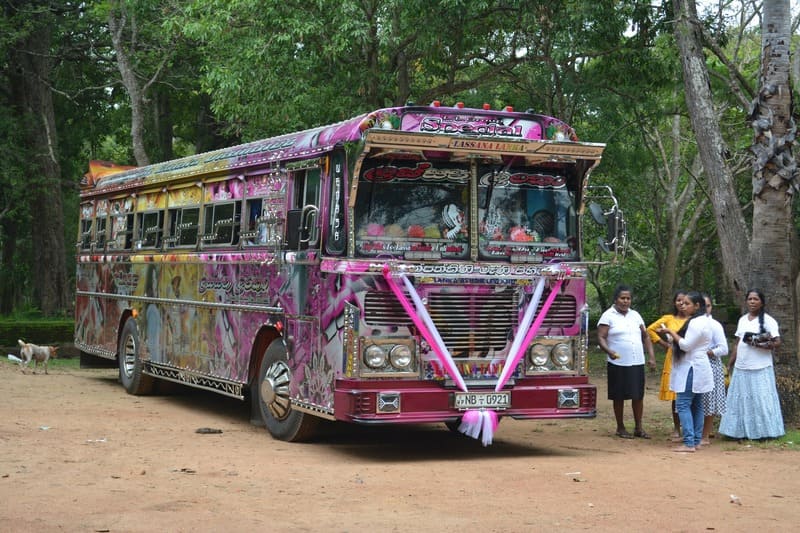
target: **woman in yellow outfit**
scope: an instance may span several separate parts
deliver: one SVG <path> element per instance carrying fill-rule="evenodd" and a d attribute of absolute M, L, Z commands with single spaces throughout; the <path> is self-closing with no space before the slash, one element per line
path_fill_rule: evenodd
<path fill-rule="evenodd" d="M 671 409 L 674 428 L 673 439 L 680 438 L 680 424 L 675 407 L 676 394 L 670 390 L 670 376 L 672 364 L 672 344 L 671 339 L 665 339 L 656 331 L 660 328 L 661 324 L 665 324 L 667 328 L 677 332 L 688 318 L 684 311 L 684 301 L 685 291 L 677 291 L 674 295 L 674 313 L 664 315 L 647 327 L 647 331 L 654 345 L 658 344 L 666 349 L 666 353 L 660 382 L 659 399 L 666 401 L 671 401 Z"/>

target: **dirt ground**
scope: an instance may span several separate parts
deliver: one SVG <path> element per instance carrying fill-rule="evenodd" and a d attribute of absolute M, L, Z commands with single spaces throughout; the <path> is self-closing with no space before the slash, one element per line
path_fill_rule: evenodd
<path fill-rule="evenodd" d="M 289 531 L 373 532 L 438 531 L 520 532 L 533 531 L 791 531 L 800 523 L 800 452 L 714 439 L 712 445 L 692 455 L 670 452 L 668 403 L 657 401 L 655 379 L 651 379 L 645 404 L 645 424 L 653 439 L 622 440 L 613 435 L 614 424 L 602 377 L 594 380 L 600 389 L 598 417 L 592 420 L 523 421 L 503 419 L 491 447 L 447 430 L 443 425 L 392 427 L 332 426 L 322 440 L 305 445 L 275 441 L 261 428 L 250 426 L 246 403 L 213 394 L 183 389 L 169 396 L 134 397 L 124 393 L 113 370 L 50 369 L 50 374 L 25 374 L 4 359 L 0 364 L 0 530 L 12 532 Z M 197 428 L 221 429 L 217 434 L 196 433 Z"/>

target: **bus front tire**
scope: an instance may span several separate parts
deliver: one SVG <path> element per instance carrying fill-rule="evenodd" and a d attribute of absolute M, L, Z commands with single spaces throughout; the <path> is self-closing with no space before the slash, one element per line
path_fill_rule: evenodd
<path fill-rule="evenodd" d="M 140 357 L 140 344 L 137 325 L 133 318 L 128 318 L 123 328 L 118 347 L 119 378 L 122 385 L 129 394 L 136 395 L 144 395 L 152 393 L 154 386 L 154 378 L 143 373 L 143 364 Z"/>
<path fill-rule="evenodd" d="M 457 419 L 445 421 L 444 423 L 447 428 L 452 432 L 457 433 L 459 432 L 459 428 L 462 421 L 462 417 L 458 417 Z"/>
<path fill-rule="evenodd" d="M 295 442 L 308 440 L 313 436 L 319 421 L 317 417 L 292 409 L 290 394 L 291 370 L 288 365 L 287 353 L 282 341 L 278 339 L 270 344 L 265 353 L 259 368 L 258 380 L 250 394 L 256 395 L 261 417 L 268 431 L 274 438 L 285 441 Z"/>

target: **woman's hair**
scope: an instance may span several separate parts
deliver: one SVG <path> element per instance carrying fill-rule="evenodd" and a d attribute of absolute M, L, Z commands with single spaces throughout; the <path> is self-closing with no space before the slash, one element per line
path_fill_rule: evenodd
<path fill-rule="evenodd" d="M 759 322 L 759 333 L 765 333 L 764 321 L 766 302 L 763 292 L 759 289 L 749 289 L 746 293 L 745 302 L 751 293 L 755 293 L 759 298 L 761 300 L 762 306 L 759 312 L 758 318 Z"/>
<path fill-rule="evenodd" d="M 619 296 L 622 292 L 629 292 L 632 294 L 631 288 L 627 285 L 623 284 L 619 284 L 615 289 L 614 293 L 613 294 L 612 302 L 615 302 Z"/>
<path fill-rule="evenodd" d="M 689 323 L 695 318 L 705 315 L 705 301 L 703 295 L 697 291 L 689 291 L 684 295 L 694 303 L 698 305 L 697 310 L 690 316 L 677 333 L 682 337 L 685 337 L 686 332 L 688 329 Z M 675 358 L 680 359 L 686 354 L 679 346 L 677 341 L 673 341 L 673 353 Z"/>
<path fill-rule="evenodd" d="M 701 292 L 701 295 L 704 300 L 703 307 L 707 313 L 708 310 L 705 303 L 705 299 L 706 299 L 713 304 L 713 299 L 711 296 L 708 292 Z"/>

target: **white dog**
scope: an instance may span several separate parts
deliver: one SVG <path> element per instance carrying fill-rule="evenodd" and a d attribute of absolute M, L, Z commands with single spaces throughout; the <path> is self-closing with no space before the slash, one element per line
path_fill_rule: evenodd
<path fill-rule="evenodd" d="M 46 375 L 48 372 L 48 363 L 51 358 L 56 358 L 58 347 L 54 346 L 40 346 L 30 343 L 26 343 L 21 340 L 17 340 L 20 347 L 20 354 L 22 361 L 20 364 L 24 373 L 24 368 L 28 366 L 32 359 L 34 362 L 34 375 L 39 363 L 43 363 Z"/>

